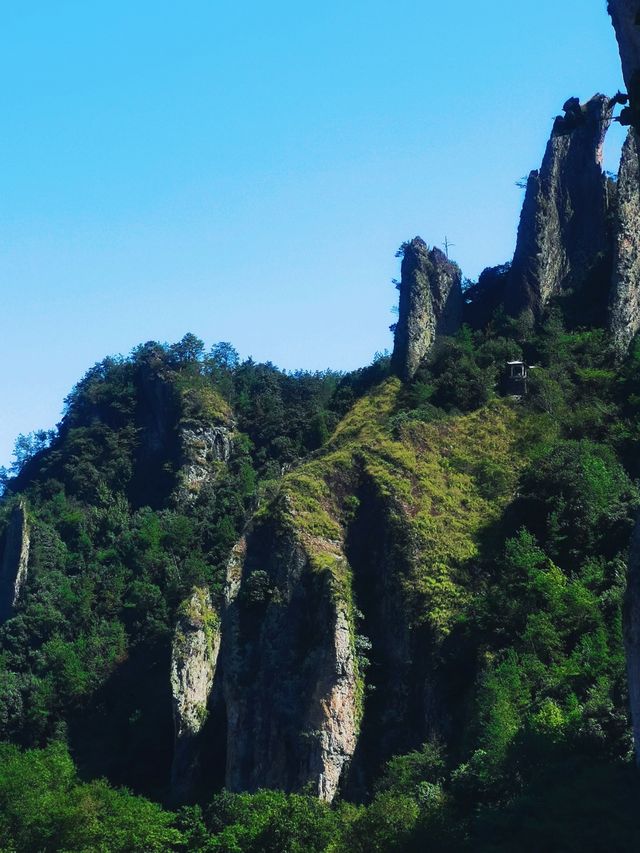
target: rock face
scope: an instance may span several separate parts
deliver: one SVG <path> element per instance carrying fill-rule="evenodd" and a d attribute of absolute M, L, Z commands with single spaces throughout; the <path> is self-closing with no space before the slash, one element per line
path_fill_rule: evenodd
<path fill-rule="evenodd" d="M 11 615 L 19 598 L 21 590 L 27 577 L 30 546 L 30 533 L 25 503 L 21 500 L 13 510 L 4 539 L 4 545 L 0 567 L 0 624 L 8 619 Z"/>
<path fill-rule="evenodd" d="M 610 308 L 610 325 L 617 351 L 622 354 L 627 350 L 632 339 L 640 327 L 640 139 L 636 130 L 631 127 L 623 149 L 617 187 L 617 202 L 614 219 L 614 241 L 612 286 Z"/>
<path fill-rule="evenodd" d="M 227 584 L 227 612 L 224 624 L 224 692 L 228 724 L 226 786 L 232 791 L 253 791 L 262 786 L 294 791 L 309 788 L 327 802 L 333 799 L 356 746 L 359 708 L 359 692 L 349 603 L 338 593 L 334 574 L 314 568 L 305 547 L 292 532 L 284 532 L 267 524 L 250 531 L 235 550 L 229 566 Z M 339 562 L 345 559 L 338 554 L 328 558 Z"/>
<path fill-rule="evenodd" d="M 209 592 L 202 588 L 195 588 L 190 598 L 185 601 L 179 611 L 172 644 L 171 673 L 175 742 L 171 779 L 172 795 L 177 802 L 185 801 L 193 787 L 197 770 L 197 738 L 205 722 L 210 694 L 212 689 L 220 646 L 220 621 L 213 607 Z"/>
<path fill-rule="evenodd" d="M 392 361 L 394 371 L 402 379 L 412 378 L 421 362 L 428 352 L 437 336 L 455 334 L 461 324 L 462 304 L 461 272 L 458 266 L 450 261 L 437 247 L 430 250 L 421 238 L 417 237 L 403 246 L 403 257 L 401 271 L 399 317 L 396 328 Z"/>
<path fill-rule="evenodd" d="M 193 501 L 204 484 L 216 476 L 217 463 L 225 464 L 229 461 L 233 448 L 234 429 L 232 424 L 212 426 L 202 424 L 183 427 L 180 431 L 180 446 L 179 499 L 188 502 Z"/>
<path fill-rule="evenodd" d="M 602 168 L 602 148 L 606 132 L 612 119 L 613 103 L 603 95 L 596 95 L 583 106 L 572 98 L 564 105 L 565 115 L 556 119 L 540 170 L 530 173 L 520 221 L 516 248 L 506 295 L 507 310 L 515 315 L 529 308 L 538 318 L 553 295 L 568 288 L 579 289 L 595 273 L 609 249 L 610 239 L 607 221 L 608 207 L 607 183 Z"/>
<path fill-rule="evenodd" d="M 640 131 L 640 8 L 635 0 L 609 0 L 608 8 L 615 30 L 620 52 L 623 73 L 630 99 L 630 108 L 627 121 Z"/>

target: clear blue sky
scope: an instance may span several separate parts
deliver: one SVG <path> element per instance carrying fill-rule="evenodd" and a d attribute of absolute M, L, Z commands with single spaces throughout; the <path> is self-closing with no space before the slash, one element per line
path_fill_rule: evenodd
<path fill-rule="evenodd" d="M 459 1 L 453 10 L 444 2 L 325 0 L 321 3 L 131 0 L 3 2 L 0 29 L 0 268 L 2 323 L 0 338 L 0 463 L 8 461 L 16 434 L 56 424 L 65 394 L 93 362 L 147 340 L 175 341 L 191 330 L 208 343 L 229 339 L 241 353 L 288 368 L 352 368 L 369 362 L 375 351 L 390 347 L 396 247 L 418 233 L 430 244 L 453 240 L 452 254 L 469 277 L 512 256 L 522 193 L 514 182 L 539 165 L 553 117 L 567 96 L 614 92 L 622 84 L 614 37 L 603 0 Z M 611 135 L 608 167 L 614 169 L 620 132 Z"/>

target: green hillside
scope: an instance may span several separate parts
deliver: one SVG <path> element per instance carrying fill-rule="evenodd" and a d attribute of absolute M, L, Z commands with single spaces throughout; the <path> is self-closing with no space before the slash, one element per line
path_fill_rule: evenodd
<path fill-rule="evenodd" d="M 241 362 L 220 345 L 208 355 L 192 336 L 174 346 L 144 345 L 126 359 L 109 359 L 92 369 L 73 391 L 56 435 L 22 438 L 1 506 L 5 538 L 17 499 L 25 501 L 31 538 L 28 579 L 19 603 L 0 629 L 0 725 L 5 745 L 0 774 L 0 844 L 9 849 L 367 850 L 593 850 L 589 839 L 606 831 L 612 849 L 632 849 L 639 840 L 621 625 L 627 550 L 637 498 L 637 349 L 619 363 L 601 330 L 566 332 L 556 312 L 537 330 L 512 322 L 442 340 L 409 384 L 390 377 L 385 359 L 356 374 L 285 375 L 270 366 Z M 173 745 L 168 669 L 174 622 L 194 586 L 208 586 L 218 610 L 224 609 L 225 570 L 233 548 L 248 521 L 252 537 L 291 537 L 348 612 L 358 697 L 356 719 L 360 744 L 349 779 L 331 806 L 298 792 L 225 793 L 222 715 L 215 704 L 200 736 L 207 769 L 189 805 L 168 812 L 142 796 L 171 805 L 169 782 Z M 184 494 L 184 431 L 224 426 L 235 439 L 227 462 L 212 460 L 206 480 Z M 241 611 L 258 627 L 274 619 L 284 600 L 265 559 L 242 583 Z M 501 394 L 504 361 L 517 351 L 539 366 L 523 400 Z M 416 682 L 430 685 L 429 714 L 418 722 Z"/>

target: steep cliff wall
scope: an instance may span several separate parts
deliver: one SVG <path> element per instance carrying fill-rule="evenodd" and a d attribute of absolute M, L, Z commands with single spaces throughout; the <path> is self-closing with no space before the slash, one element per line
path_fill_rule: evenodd
<path fill-rule="evenodd" d="M 608 8 L 615 30 L 620 52 L 623 73 L 630 99 L 630 109 L 623 115 L 623 119 L 640 131 L 640 7 L 637 0 L 608 0 Z"/>
<path fill-rule="evenodd" d="M 206 589 L 196 588 L 179 609 L 172 646 L 171 675 L 175 740 L 174 755 L 171 774 L 171 788 L 174 799 L 179 802 L 187 798 L 194 785 L 198 758 L 197 739 L 207 716 L 209 698 L 213 684 L 220 645 L 220 621 L 213 607 L 210 595 Z"/>
<path fill-rule="evenodd" d="M 302 537 L 285 524 L 260 522 L 237 548 L 229 568 L 226 618 L 224 628 L 224 687 L 228 725 L 226 785 L 232 790 L 254 790 L 263 786 L 295 791 L 309 786 L 320 797 L 330 801 L 336 794 L 342 773 L 355 750 L 358 717 L 358 692 L 350 600 L 346 587 L 346 561 L 335 543 Z"/>
<path fill-rule="evenodd" d="M 460 326 L 462 315 L 461 273 L 459 267 L 453 263 L 437 248 L 430 249 L 421 238 L 417 237 L 403 246 L 400 289 L 399 316 L 395 331 L 394 349 L 392 360 L 394 371 L 400 378 L 409 379 L 414 375 L 420 363 L 428 352 L 437 335 L 450 335 L 455 333 Z"/>
<path fill-rule="evenodd" d="M 617 350 L 623 355 L 640 326 L 640 142 L 637 131 L 631 127 L 623 148 L 617 186 L 617 203 L 615 209 L 613 229 L 614 233 L 613 270 L 610 309 L 610 326 Z"/>
<path fill-rule="evenodd" d="M 613 105 L 605 95 L 596 95 L 582 106 L 573 98 L 565 104 L 565 116 L 556 119 L 540 170 L 532 172 L 529 177 L 518 232 L 517 244 L 506 294 L 507 309 L 513 314 L 529 309 L 538 317 L 553 296 L 569 287 L 578 290 L 596 273 L 609 252 L 610 240 L 607 218 L 608 210 L 607 186 L 602 167 L 602 148 L 606 132 L 612 119 Z"/>
<path fill-rule="evenodd" d="M 21 500 L 13 509 L 4 538 L 4 544 L 0 566 L 0 624 L 10 617 L 19 598 L 21 590 L 27 577 L 30 547 L 30 532 L 25 503 Z"/>

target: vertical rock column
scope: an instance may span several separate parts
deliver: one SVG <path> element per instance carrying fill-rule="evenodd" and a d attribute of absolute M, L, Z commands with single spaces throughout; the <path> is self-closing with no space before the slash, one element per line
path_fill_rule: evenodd
<path fill-rule="evenodd" d="M 517 243 L 506 296 L 507 308 L 513 315 L 530 309 L 538 318 L 552 296 L 569 287 L 576 288 L 583 284 L 609 249 L 610 239 L 607 221 L 608 204 L 606 180 L 602 168 L 602 151 L 605 136 L 612 119 L 613 104 L 606 96 L 597 94 L 582 106 L 574 97 L 564 104 L 565 116 L 556 119 L 540 170 L 530 172 L 518 232 Z"/>
<path fill-rule="evenodd" d="M 612 285 L 610 307 L 610 326 L 618 352 L 623 355 L 640 327 L 640 141 L 637 130 L 630 128 L 627 139 L 623 147 L 617 187 L 617 203 L 614 221 L 614 247 Z"/>
<path fill-rule="evenodd" d="M 224 691 L 228 724 L 226 786 L 231 791 L 254 791 L 262 787 L 294 791 L 309 790 L 328 802 L 335 797 L 356 748 L 359 719 L 359 688 L 348 597 L 329 571 L 313 566 L 308 552 L 292 531 L 272 522 L 257 525 L 235 549 L 228 567 L 223 649 Z M 323 558 L 337 561 L 346 570 L 344 559 L 336 550 L 336 544 L 323 540 Z"/>
<path fill-rule="evenodd" d="M 459 267 L 450 261 L 443 252 L 436 248 L 430 249 L 419 236 L 404 245 L 401 272 L 399 316 L 396 328 L 392 361 L 394 372 L 403 379 L 411 379 L 438 335 L 454 335 L 461 323 L 463 302 L 462 298 L 461 275 Z"/>
<path fill-rule="evenodd" d="M 21 499 L 13 511 L 5 534 L 4 545 L 0 567 L 0 624 L 7 620 L 11 615 L 18 601 L 21 590 L 27 578 L 30 544 L 30 533 L 25 503 Z"/>
<path fill-rule="evenodd" d="M 171 787 L 173 799 L 177 802 L 187 799 L 194 785 L 197 768 L 197 737 L 206 719 L 209 698 L 213 684 L 220 645 L 220 624 L 218 616 L 213 607 L 209 592 L 201 588 L 195 588 L 190 598 L 183 603 L 179 611 L 172 647 L 171 670 L 175 740 L 174 756 L 171 775 Z"/>

